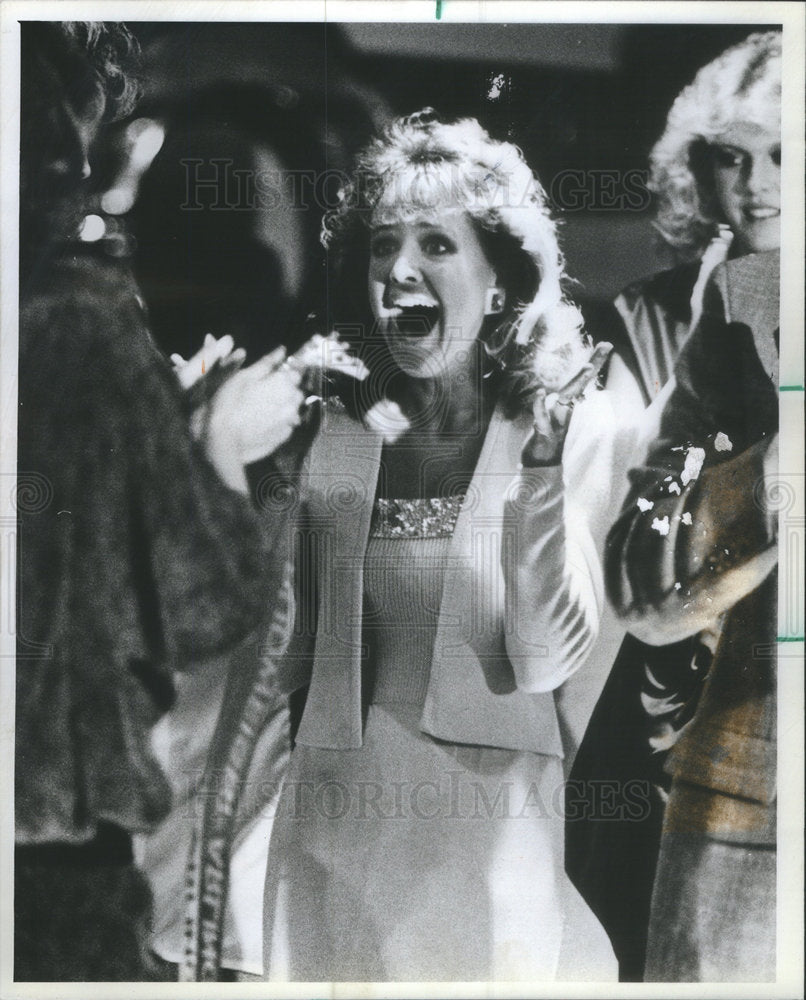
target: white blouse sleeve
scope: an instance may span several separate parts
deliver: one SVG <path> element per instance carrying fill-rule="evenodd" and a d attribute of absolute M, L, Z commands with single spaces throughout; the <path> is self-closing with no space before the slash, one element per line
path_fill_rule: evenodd
<path fill-rule="evenodd" d="M 558 687 L 584 663 L 596 640 L 605 600 L 601 557 L 606 533 L 620 506 L 621 496 L 627 484 L 625 472 L 631 440 L 626 427 L 619 429 L 610 393 L 598 390 L 575 407 L 564 446 L 562 465 L 521 469 L 505 501 L 502 564 L 505 583 L 506 649 L 519 687 L 528 692 L 546 692 Z"/>

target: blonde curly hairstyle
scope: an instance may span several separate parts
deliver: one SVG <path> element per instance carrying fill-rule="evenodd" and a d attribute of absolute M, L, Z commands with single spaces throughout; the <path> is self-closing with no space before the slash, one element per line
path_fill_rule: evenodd
<path fill-rule="evenodd" d="M 507 372 L 510 393 L 522 398 L 523 405 L 540 385 L 554 391 L 568 381 L 590 356 L 590 346 L 582 334 L 582 315 L 564 296 L 564 259 L 558 244 L 556 226 L 549 213 L 546 194 L 515 145 L 494 140 L 474 118 L 442 123 L 431 108 L 395 120 L 358 155 L 354 174 L 339 193 L 339 204 L 322 219 L 322 244 L 329 250 L 338 251 L 353 240 L 366 240 L 370 226 L 413 219 L 435 211 L 452 210 L 465 211 L 473 222 L 483 247 L 507 291 L 507 311 L 482 338 L 487 350 Z"/>
<path fill-rule="evenodd" d="M 649 188 L 657 198 L 655 226 L 665 241 L 685 260 L 698 260 L 717 231 L 720 219 L 706 157 L 700 155 L 731 123 L 748 122 L 771 128 L 780 127 L 781 83 L 781 31 L 751 34 L 698 71 L 692 83 L 678 95 L 669 113 L 664 133 L 651 152 Z"/>

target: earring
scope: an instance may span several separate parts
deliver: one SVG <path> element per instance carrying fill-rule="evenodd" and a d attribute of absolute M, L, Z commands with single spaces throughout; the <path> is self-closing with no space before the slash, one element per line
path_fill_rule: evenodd
<path fill-rule="evenodd" d="M 487 289 L 485 296 L 485 315 L 491 315 L 503 313 L 506 295 L 504 289 L 495 286 Z"/>

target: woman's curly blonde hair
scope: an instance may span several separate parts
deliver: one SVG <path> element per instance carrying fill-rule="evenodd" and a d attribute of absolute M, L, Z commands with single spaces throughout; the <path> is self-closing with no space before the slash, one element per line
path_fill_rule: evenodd
<path fill-rule="evenodd" d="M 395 120 L 359 154 L 353 175 L 339 193 L 339 203 L 322 221 L 322 242 L 327 249 L 337 252 L 355 241 L 366 241 L 370 226 L 415 218 L 431 212 L 454 209 L 468 213 L 507 294 L 505 312 L 483 338 L 489 354 L 496 358 L 507 374 L 510 395 L 531 396 L 538 386 L 556 390 L 577 373 L 591 352 L 582 332 L 582 315 L 564 296 L 564 259 L 558 244 L 556 226 L 549 213 L 546 194 L 515 145 L 494 140 L 474 118 L 442 123 L 430 108 Z"/>
<path fill-rule="evenodd" d="M 685 260 L 698 260 L 716 233 L 720 218 L 707 158 L 700 155 L 733 122 L 751 122 L 770 128 L 780 128 L 781 82 L 781 31 L 751 34 L 698 71 L 692 83 L 678 95 L 669 113 L 664 133 L 651 152 L 649 188 L 657 198 L 656 227 L 665 241 Z"/>

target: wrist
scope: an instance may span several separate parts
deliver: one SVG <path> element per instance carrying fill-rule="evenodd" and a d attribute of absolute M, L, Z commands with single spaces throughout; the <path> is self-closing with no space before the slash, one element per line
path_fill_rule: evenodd
<path fill-rule="evenodd" d="M 216 413 L 214 407 L 206 407 L 207 412 L 202 416 L 201 433 L 201 440 L 207 457 L 224 483 L 230 488 L 244 494 L 249 493 L 248 483 L 235 430 L 224 417 Z"/>
<path fill-rule="evenodd" d="M 191 434 L 194 440 L 199 442 L 205 445 L 209 430 L 210 412 L 210 408 L 208 404 L 203 404 L 196 407 L 190 412 L 189 423 Z"/>
<path fill-rule="evenodd" d="M 562 458 L 558 455 L 550 456 L 535 456 L 529 449 L 524 448 L 521 455 L 521 467 L 524 469 L 560 467 Z"/>

